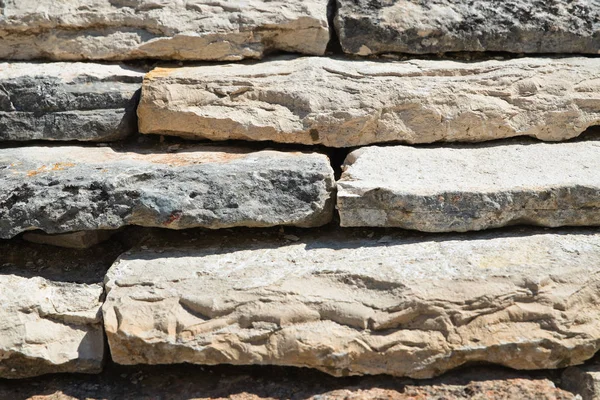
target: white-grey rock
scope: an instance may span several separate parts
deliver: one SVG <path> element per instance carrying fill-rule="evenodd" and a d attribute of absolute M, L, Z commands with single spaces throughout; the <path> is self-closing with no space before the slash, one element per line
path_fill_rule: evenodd
<path fill-rule="evenodd" d="M 87 373 L 97 373 L 101 371 L 104 355 L 104 339 L 100 307 L 103 290 L 102 286 L 97 284 L 82 284 L 53 282 L 39 277 L 27 278 L 11 275 L 0 275 L 0 378 L 25 378 L 50 373 L 68 372 Z"/>
<path fill-rule="evenodd" d="M 178 150 L 170 151 L 160 148 L 146 150 L 133 148 L 117 150 L 109 147 L 86 147 L 72 146 L 50 147 L 26 147 L 0 149 L 0 238 L 10 238 L 24 231 L 40 229 L 48 233 L 61 233 L 74 231 L 115 229 L 127 225 L 136 225 L 177 229 L 195 227 L 218 228 L 238 226 L 260 227 L 278 225 L 293 225 L 307 227 L 323 225 L 331 220 L 334 206 L 332 196 L 335 185 L 333 171 L 326 155 L 315 153 L 284 152 L 267 150 L 254 152 L 243 148 L 202 146 L 181 146 Z"/>
<path fill-rule="evenodd" d="M 37 232 L 28 232 L 23 235 L 23 239 L 30 242 L 68 248 L 82 249 L 86 249 L 94 246 L 109 239 L 115 232 L 114 230 L 92 230 L 90 231 L 80 231 L 53 235 Z"/>
<path fill-rule="evenodd" d="M 468 363 L 487 362 L 518 369 L 550 369 L 579 364 L 593 356 L 600 346 L 600 234 L 593 231 L 542 233 L 521 232 L 453 236 L 407 237 L 393 232 L 384 243 L 355 231 L 346 230 L 332 234 L 303 234 L 300 241 L 292 243 L 259 235 L 208 236 L 176 247 L 149 247 L 125 253 L 111 268 L 106 277 L 107 298 L 103 308 L 105 328 L 113 360 L 120 364 L 169 364 L 174 363 L 280 365 L 316 368 L 334 375 L 381 374 L 427 378 Z"/>
<path fill-rule="evenodd" d="M 90 63 L 33 63 L 13 62 L 0 64 L 0 141 L 56 140 L 105 141 L 121 140 L 128 135 L 137 131 L 136 109 L 144 71 L 120 65 L 109 65 Z M 0 37 L 0 48 L 3 41 Z"/>
<path fill-rule="evenodd" d="M 364 226 L 397 227 L 432 232 L 479 230 L 517 224 L 530 224 L 551 227 L 566 226 L 600 226 L 600 140 L 583 142 L 553 144 L 533 143 L 437 148 L 416 148 L 407 146 L 375 147 L 363 148 L 350 153 L 346 160 L 343 174 L 338 184 L 337 204 L 342 226 Z"/>
<path fill-rule="evenodd" d="M 567 53 L 600 54 L 600 0 L 542 1 L 518 0 L 431 0 L 423 1 L 401 0 L 336 0 L 338 6 L 334 23 L 344 52 L 365 55 L 399 52 L 417 54 L 455 52 L 479 52 L 484 51 L 522 53 Z"/>
<path fill-rule="evenodd" d="M 272 51 L 287 51 L 318 55 L 323 54 L 329 40 L 327 13 L 327 0 L 253 0 L 237 1 L 215 0 L 72 0 L 5 0 L 0 3 L 0 58 L 18 60 L 42 59 L 61 60 L 121 60 L 146 58 L 182 60 L 240 60 L 246 58 L 260 58 L 264 53 Z"/>
<path fill-rule="evenodd" d="M 349 147 L 382 142 L 430 143 L 440 141 L 462 141 L 473 142 L 519 136 L 531 136 L 542 140 L 555 141 L 576 137 L 592 125 L 600 125 L 600 59 L 580 58 L 528 58 L 504 61 L 463 62 L 414 60 L 403 62 L 379 62 L 344 60 L 325 58 L 288 58 L 248 65 L 237 64 L 178 68 L 157 68 L 145 76 L 138 114 L 140 132 L 217 140 L 267 140 L 286 143 L 319 144 L 335 147 Z"/>

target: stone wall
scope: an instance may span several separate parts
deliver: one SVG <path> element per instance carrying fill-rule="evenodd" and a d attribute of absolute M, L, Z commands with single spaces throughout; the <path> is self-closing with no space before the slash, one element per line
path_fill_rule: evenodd
<path fill-rule="evenodd" d="M 593 399 L 596 392 L 576 389 L 596 376 L 576 367 L 593 358 L 600 344 L 600 135 L 600 1 L 418 1 L 314 0 L 306 1 L 0 0 L 0 379 L 19 379 L 51 373 L 98 373 L 109 360 L 121 365 L 192 364 L 274 365 L 313 368 L 335 376 L 386 374 L 417 379 L 432 378 L 468 365 L 491 364 L 527 371 L 568 369 L 564 376 L 571 390 Z"/>

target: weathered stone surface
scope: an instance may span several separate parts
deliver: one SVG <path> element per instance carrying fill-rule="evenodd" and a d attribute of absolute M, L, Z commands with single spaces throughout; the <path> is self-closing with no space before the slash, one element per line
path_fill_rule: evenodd
<path fill-rule="evenodd" d="M 67 372 L 94 373 L 100 372 L 104 355 L 104 340 L 100 309 L 103 290 L 101 285 L 92 285 L 54 282 L 41 278 L 25 278 L 14 275 L 0 275 L 0 355 L 0 378 L 19 378 L 35 376 L 48 373 Z"/>
<path fill-rule="evenodd" d="M 530 224 L 550 227 L 565 226 L 599 226 L 600 220 L 600 141 L 552 144 L 536 143 L 436 148 L 418 148 L 402 146 L 363 148 L 350 153 L 346 160 L 342 177 L 338 184 L 337 206 L 339 210 L 342 226 L 375 226 L 398 227 L 430 232 L 438 232 L 479 230 L 517 224 Z"/>
<path fill-rule="evenodd" d="M 343 49 L 348 53 L 364 55 L 399 52 L 417 54 L 471 51 L 489 51 L 523 53 L 575 53 L 600 54 L 600 0 L 551 1 L 508 0 L 431 0 L 425 1 L 397 0 L 337 0 L 338 8 L 334 23 Z"/>
<path fill-rule="evenodd" d="M 44 244 L 61 247 L 80 249 L 86 249 L 94 246 L 109 239 L 115 231 L 107 230 L 94 230 L 90 231 L 81 231 L 52 235 L 36 232 L 28 232 L 23 235 L 23 239 L 33 243 Z"/>
<path fill-rule="evenodd" d="M 544 233 L 480 234 L 473 236 L 404 237 L 397 234 L 382 237 L 346 230 L 331 236 L 303 234 L 298 242 L 288 243 L 265 236 L 236 236 L 234 240 L 213 235 L 176 247 L 151 247 L 125 253 L 111 268 L 106 277 L 107 299 L 103 307 L 104 322 L 113 360 L 121 364 L 167 364 L 171 363 L 288 365 L 315 368 L 334 375 L 383 374 L 427 378 L 471 362 L 490 362 L 518 369 L 556 368 L 582 363 L 600 349 L 600 234 L 592 231 Z"/>
<path fill-rule="evenodd" d="M 597 364 L 592 366 L 574 367 L 567 368 L 562 375 L 562 386 L 575 393 L 581 396 L 582 400 L 600 400 L 600 369 Z"/>
<path fill-rule="evenodd" d="M 363 62 L 322 58 L 278 59 L 252 65 L 207 66 L 180 68 L 158 68 L 146 75 L 138 111 L 140 132 L 219 140 L 268 140 L 287 143 L 320 144 L 336 147 L 347 147 L 384 142 L 429 143 L 439 141 L 480 141 L 525 135 L 551 141 L 574 138 L 591 126 L 600 124 L 600 59 L 573 58 L 559 59 L 540 58 L 462 63 L 449 61 Z"/>
<path fill-rule="evenodd" d="M 64 147 L 31 147 L 0 149 L 0 238 L 9 238 L 23 231 L 40 229 L 48 233 L 60 233 L 83 230 L 115 229 L 125 225 L 155 226 L 176 229 L 195 227 L 217 228 L 237 226 L 257 227 L 279 225 L 318 226 L 331 221 L 333 210 L 332 194 L 335 184 L 332 169 L 326 156 L 314 153 L 281 152 L 268 150 L 253 152 L 247 149 L 204 146 L 182 146 L 173 152 L 166 149 L 129 149 L 117 150 L 107 147 Z"/>
<path fill-rule="evenodd" d="M 0 5 L 0 58 L 25 60 L 42 58 L 56 60 L 119 60 L 149 58 L 187 60 L 239 60 L 245 58 L 259 58 L 266 52 L 279 50 L 319 55 L 324 53 L 329 37 L 327 14 L 327 0 L 251 0 L 240 2 L 204 0 L 172 1 L 137 0 L 70 0 L 57 2 L 53 0 L 4 0 Z"/>
<path fill-rule="evenodd" d="M 123 66 L 86 63 L 0 63 L 0 141 L 51 140 L 107 141 L 121 139 L 137 130 L 136 109 L 144 71 Z M 0 37 L 0 48 L 3 43 Z"/>

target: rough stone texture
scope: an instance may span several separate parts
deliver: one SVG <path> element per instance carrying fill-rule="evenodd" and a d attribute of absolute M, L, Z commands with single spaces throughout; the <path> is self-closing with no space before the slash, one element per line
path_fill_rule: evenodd
<path fill-rule="evenodd" d="M 205 146 L 180 146 L 179 150 L 157 149 L 145 150 L 141 149 L 117 150 L 107 147 L 65 147 L 31 147 L 0 149 L 0 238 L 10 238 L 23 231 L 40 229 L 48 233 L 60 233 L 83 230 L 115 229 L 125 225 L 155 226 L 176 229 L 195 227 L 218 228 L 237 226 L 257 227 L 279 225 L 318 226 L 331 221 L 333 210 L 332 194 L 335 184 L 332 169 L 326 156 L 315 153 L 264 151 L 250 152 L 246 149 Z"/>
<path fill-rule="evenodd" d="M 238 64 L 179 68 L 157 68 L 145 76 L 138 114 L 140 132 L 219 140 L 268 140 L 287 143 L 320 144 L 336 147 L 347 147 L 384 142 L 429 143 L 439 141 L 480 141 L 526 135 L 551 142 L 576 137 L 590 126 L 600 124 L 600 59 L 575 58 L 555 59 L 544 58 L 466 63 L 449 61 L 363 62 L 322 58 L 277 59 L 253 65 Z"/>
<path fill-rule="evenodd" d="M 54 0 L 4 0 L 0 5 L 0 58 L 25 60 L 42 58 L 56 60 L 119 60 L 149 58 L 185 60 L 238 60 L 246 58 L 260 58 L 264 53 L 277 50 L 319 55 L 323 54 L 329 40 L 329 31 L 327 17 L 327 0 L 249 0 L 241 2 L 205 0 L 170 1 L 142 0 L 65 0 L 58 2 Z"/>
<path fill-rule="evenodd" d="M 25 233 L 22 239 L 33 243 L 44 244 L 61 247 L 80 249 L 86 249 L 94 246 L 109 239 L 115 231 L 108 230 L 104 231 L 94 230 L 96 231 L 81 231 L 69 233 L 53 235 L 49 235 L 44 233 L 34 232 Z"/>
<path fill-rule="evenodd" d="M 600 220 L 600 141 L 554 144 L 534 143 L 436 148 L 418 148 L 403 146 L 363 148 L 350 153 L 346 160 L 343 173 L 338 185 L 337 203 L 342 226 L 372 226 L 399 227 L 429 232 L 438 232 L 479 230 L 517 224 L 530 224 L 550 227 L 567 226 L 599 226 Z"/>
<path fill-rule="evenodd" d="M 396 234 L 380 237 L 372 235 L 352 236 L 347 230 L 332 236 L 305 234 L 292 244 L 262 236 L 236 236 L 233 240 L 212 235 L 177 248 L 151 246 L 125 253 L 110 269 L 105 282 L 108 294 L 102 310 L 113 361 L 122 364 L 167 364 L 171 363 L 284 365 L 315 368 L 333 375 L 382 374 L 427 378 L 471 362 L 490 362 L 518 369 L 558 368 L 582 363 L 600 349 L 600 234 L 591 231 L 526 234 L 521 233 L 409 238 Z"/>
<path fill-rule="evenodd" d="M 343 50 L 348 53 L 364 55 L 400 52 L 416 54 L 472 51 L 478 52 L 487 51 L 522 53 L 567 53 L 600 54 L 600 0 L 551 1 L 531 0 L 435 0 L 422 1 L 402 0 L 337 0 L 338 9 L 334 22 Z"/>
<path fill-rule="evenodd" d="M 578 367 L 571 367 L 565 370 L 562 376 L 562 386 L 571 391 L 581 396 L 582 400 L 600 400 L 600 368 L 596 365 L 590 365 L 592 366 Z"/>
<path fill-rule="evenodd" d="M 137 130 L 136 109 L 143 75 L 143 71 L 123 66 L 86 63 L 0 63 L 0 141 L 55 140 L 107 141 L 121 139 Z M 0 37 L 0 48 L 3 42 Z"/>
<path fill-rule="evenodd" d="M 100 309 L 103 290 L 102 285 L 93 285 L 53 282 L 39 277 L 27 278 L 14 275 L 0 275 L 0 353 L 0 378 L 23 378 L 49 373 L 65 372 L 94 373 L 100 372 L 104 355 L 104 340 Z"/>

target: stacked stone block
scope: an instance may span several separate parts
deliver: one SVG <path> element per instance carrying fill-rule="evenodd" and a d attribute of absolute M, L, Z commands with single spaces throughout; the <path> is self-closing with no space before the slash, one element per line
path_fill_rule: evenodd
<path fill-rule="evenodd" d="M 561 368 L 585 363 L 600 347 L 600 231 L 600 142 L 588 132 L 600 122 L 600 3 L 596 0 L 568 2 L 434 1 L 212 1 L 0 0 L 0 230 L 4 242 L 26 240 L 67 247 L 90 247 L 114 235 L 130 245 L 98 283 L 62 282 L 0 271 L 0 378 L 18 378 L 54 372 L 98 372 L 107 353 L 119 364 L 200 364 L 279 365 L 315 368 L 337 376 L 375 374 L 429 378 L 469 363 L 486 362 L 524 370 Z M 141 226 L 143 241 L 124 240 L 122 232 Z M 348 154 L 343 165 L 336 165 L 332 152 Z M 249 228 L 233 239 L 225 228 Z M 292 226 L 291 236 L 268 228 Z"/>

